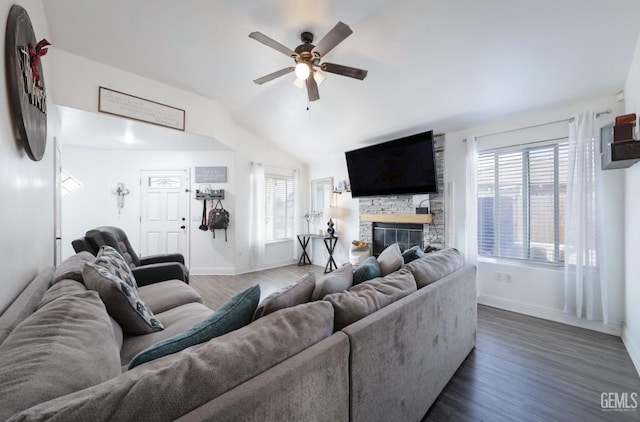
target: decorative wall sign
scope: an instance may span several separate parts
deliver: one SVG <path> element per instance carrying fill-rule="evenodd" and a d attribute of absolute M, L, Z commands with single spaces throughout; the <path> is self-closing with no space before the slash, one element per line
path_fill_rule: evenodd
<path fill-rule="evenodd" d="M 99 87 L 99 101 L 98 108 L 100 112 L 115 115 L 184 131 L 185 129 L 185 111 L 177 108 L 117 91 L 103 87 Z"/>
<path fill-rule="evenodd" d="M 195 183 L 227 183 L 227 167 L 195 167 Z"/>
<path fill-rule="evenodd" d="M 46 54 L 49 42 L 44 39 L 37 43 L 30 19 L 25 9 L 15 4 L 10 10 L 7 23 L 5 42 L 5 60 L 6 64 L 9 99 L 17 127 L 17 137 L 21 142 L 28 156 L 35 161 L 41 160 L 45 152 L 47 136 L 46 96 L 44 81 L 40 57 Z"/>

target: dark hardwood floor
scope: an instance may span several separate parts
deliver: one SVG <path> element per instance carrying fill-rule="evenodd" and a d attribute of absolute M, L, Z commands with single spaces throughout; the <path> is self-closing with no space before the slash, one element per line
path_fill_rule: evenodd
<path fill-rule="evenodd" d="M 601 394 L 611 392 L 640 394 L 640 379 L 620 338 L 588 330 L 479 305 L 477 339 L 476 346 L 433 405 L 423 421 L 640 421 L 640 408 L 627 411 L 603 411 L 601 407 Z M 629 405 L 634 403 L 629 396 Z M 640 406 L 640 395 L 636 398 Z"/>
<path fill-rule="evenodd" d="M 478 306 L 477 346 L 471 353 L 442 392 L 422 421 L 581 421 L 640 421 L 640 379 L 620 338 L 583 329 L 484 306 Z M 323 275 L 323 267 L 290 265 L 280 268 L 235 276 L 190 276 L 191 284 L 203 297 L 207 305 L 214 309 L 234 294 L 256 283 L 261 285 L 261 298 L 293 282 L 310 270 L 320 279 Z M 610 393 L 628 393 L 628 404 L 633 404 L 630 394 L 635 392 L 639 409 L 624 411 L 602 411 L 601 406 L 601 394 Z"/>

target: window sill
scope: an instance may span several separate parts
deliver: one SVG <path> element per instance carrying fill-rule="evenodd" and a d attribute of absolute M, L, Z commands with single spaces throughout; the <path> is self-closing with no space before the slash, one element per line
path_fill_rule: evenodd
<path fill-rule="evenodd" d="M 294 240 L 291 238 L 287 238 L 289 239 L 280 239 L 268 241 L 265 242 L 265 245 L 277 244 L 282 243 L 288 242 L 292 242 Z"/>
<path fill-rule="evenodd" d="M 479 256 L 478 258 L 478 262 L 505 265 L 523 268 L 532 268 L 552 270 L 564 271 L 564 264 L 550 263 L 516 259 Z"/>

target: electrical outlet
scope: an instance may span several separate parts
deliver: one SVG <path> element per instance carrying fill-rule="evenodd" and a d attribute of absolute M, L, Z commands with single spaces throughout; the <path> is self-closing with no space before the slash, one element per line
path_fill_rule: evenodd
<path fill-rule="evenodd" d="M 511 283 L 511 274 L 509 273 L 497 271 L 495 277 L 496 282 Z"/>

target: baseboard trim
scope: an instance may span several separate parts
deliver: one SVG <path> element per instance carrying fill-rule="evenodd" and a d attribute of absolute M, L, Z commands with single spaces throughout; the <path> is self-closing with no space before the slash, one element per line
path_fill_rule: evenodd
<path fill-rule="evenodd" d="M 191 275 L 235 275 L 236 271 L 235 267 L 190 267 L 189 271 Z"/>
<path fill-rule="evenodd" d="M 633 363 L 640 377 L 640 348 L 638 347 L 638 343 L 634 340 L 626 326 L 624 326 L 622 333 L 622 340 Z"/>
<path fill-rule="evenodd" d="M 282 267 L 282 266 L 286 266 L 291 265 L 297 263 L 297 260 L 293 259 L 269 263 L 260 266 L 252 267 L 248 266 L 242 267 L 237 267 L 235 270 L 235 274 L 244 274 L 259 271 Z"/>
<path fill-rule="evenodd" d="M 489 306 L 539 318 L 574 326 L 620 337 L 622 334 L 622 322 L 612 321 L 605 325 L 601 322 L 584 320 L 564 313 L 559 311 L 530 305 L 497 297 L 482 295 L 478 297 L 478 303 Z"/>

